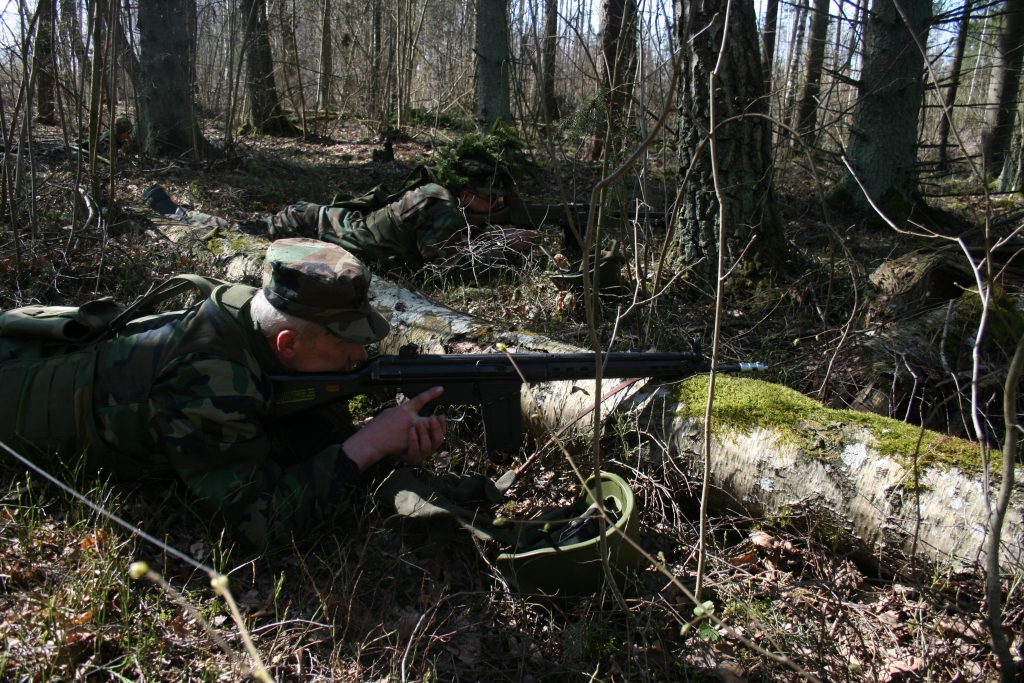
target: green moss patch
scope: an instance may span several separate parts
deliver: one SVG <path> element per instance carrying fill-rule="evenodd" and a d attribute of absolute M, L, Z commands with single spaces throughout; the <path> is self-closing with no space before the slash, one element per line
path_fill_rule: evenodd
<path fill-rule="evenodd" d="M 989 314 L 983 346 L 988 350 L 1003 349 L 1011 352 L 1024 332 L 1024 317 L 1020 310 L 1017 299 L 996 288 L 989 302 Z M 963 326 L 963 337 L 976 334 L 982 311 L 981 299 L 975 291 L 967 291 L 958 299 L 956 317 Z"/>
<path fill-rule="evenodd" d="M 776 431 L 782 441 L 797 444 L 810 453 L 823 450 L 822 441 L 814 437 L 820 431 L 844 425 L 857 426 L 868 430 L 874 439 L 873 448 L 881 454 L 891 457 L 905 467 L 911 467 L 920 437 L 921 441 L 918 462 L 922 468 L 932 466 L 957 467 L 967 472 L 980 472 L 982 463 L 978 444 L 925 429 L 923 438 L 919 427 L 897 420 L 859 411 L 832 409 L 785 386 L 758 380 L 719 376 L 717 380 L 712 417 L 712 429 L 717 433 L 726 428 L 747 433 L 756 427 Z M 678 396 L 682 404 L 679 417 L 703 420 L 707 406 L 708 376 L 698 376 L 681 383 Z M 1001 467 L 1001 452 L 994 450 L 990 452 L 991 469 L 998 471 Z"/>

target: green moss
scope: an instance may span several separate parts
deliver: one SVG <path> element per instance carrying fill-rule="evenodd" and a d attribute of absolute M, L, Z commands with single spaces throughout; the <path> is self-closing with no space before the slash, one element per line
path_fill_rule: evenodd
<path fill-rule="evenodd" d="M 999 348 L 1008 350 L 1014 348 L 1024 332 L 1024 317 L 1020 310 L 1017 299 L 1000 290 L 994 290 L 989 305 L 989 316 L 985 334 L 984 345 L 986 350 L 991 351 Z M 976 334 L 982 310 L 981 299 L 975 291 L 966 291 L 957 302 L 956 318 L 964 325 L 964 336 L 972 336 Z"/>
<path fill-rule="evenodd" d="M 229 244 L 230 249 L 234 251 L 247 251 L 256 248 L 263 250 L 266 244 L 263 240 L 251 238 L 241 234 L 238 234 L 232 238 Z"/>
<path fill-rule="evenodd" d="M 912 207 L 902 193 L 896 187 L 891 187 L 882 193 L 879 204 L 882 211 L 887 217 L 897 225 L 901 225 L 905 224 L 909 217 Z"/>
<path fill-rule="evenodd" d="M 880 454 L 891 457 L 905 467 L 911 467 L 921 432 L 919 427 L 897 420 L 859 411 L 831 409 L 787 387 L 763 381 L 743 378 L 717 377 L 711 429 L 716 433 L 728 429 L 749 433 L 751 429 L 760 428 L 776 431 L 780 440 L 800 446 L 810 455 L 827 459 L 831 456 L 819 434 L 849 425 L 866 429 L 874 439 L 873 448 Z M 968 472 L 981 471 L 981 457 L 978 445 L 968 441 L 926 430 L 921 440 L 918 462 L 922 468 L 931 466 L 956 467 Z M 683 382 L 678 390 L 682 406 L 678 414 L 682 417 L 703 420 L 707 404 L 708 376 L 698 376 Z M 997 451 L 990 451 L 991 467 L 997 471 L 1001 466 L 1001 454 Z"/>
<path fill-rule="evenodd" d="M 837 183 L 831 189 L 828 194 L 828 203 L 830 207 L 842 213 L 849 214 L 854 214 L 859 211 L 850 192 L 846 186 L 841 183 Z"/>

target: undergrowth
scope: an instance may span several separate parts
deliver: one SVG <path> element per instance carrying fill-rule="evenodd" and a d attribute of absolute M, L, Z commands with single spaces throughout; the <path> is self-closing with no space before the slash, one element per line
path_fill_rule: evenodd
<path fill-rule="evenodd" d="M 984 605 L 983 576 L 938 565 L 913 579 L 856 563 L 798 508 L 765 520 L 723 509 L 710 519 L 706 605 L 697 608 L 665 577 L 647 567 L 632 577 L 625 593 L 628 614 L 608 595 L 566 603 L 533 602 L 508 591 L 492 564 L 498 550 L 458 532 L 439 550 L 428 529 L 392 519 L 368 490 L 354 505 L 295 543 L 263 553 L 247 545 L 172 480 L 130 486 L 65 470 L 54 472 L 92 499 L 227 575 L 262 657 L 277 681 L 335 680 L 356 681 L 796 681 L 792 670 L 743 646 L 733 633 L 790 657 L 828 681 L 982 680 L 994 677 L 994 660 L 978 616 Z M 26 472 L 3 464 L 0 474 L 0 680 L 85 680 L 228 681 L 242 676 L 187 612 L 151 583 L 129 581 L 128 564 L 144 560 L 184 595 L 239 654 L 239 635 L 205 575 L 130 536 Z M 125 213 L 107 226 L 72 224 L 68 195 L 41 191 L 36 239 L 23 230 L 19 261 L 7 229 L 0 242 L 0 305 L 5 308 L 34 302 L 76 304 L 105 294 L 127 301 L 175 272 L 223 275 L 220 254 L 195 255 L 163 238 L 137 200 L 151 182 L 161 182 L 177 200 L 238 221 L 262 216 L 293 200 L 329 201 L 339 191 L 359 193 L 379 183 L 393 187 L 431 153 L 423 131 L 395 141 L 396 163 L 372 163 L 363 128 L 354 124 L 339 141 L 313 142 L 242 139 L 231 155 L 202 168 L 123 157 L 115 190 Z M 714 428 L 771 428 L 842 423 L 870 430 L 878 452 L 904 462 L 920 434 L 914 425 L 845 408 L 868 383 L 857 368 L 873 366 L 867 351 L 844 340 L 841 329 L 859 295 L 852 279 L 899 245 L 897 239 L 866 229 L 852 233 L 858 265 L 832 264 L 820 219 L 803 199 L 813 193 L 781 182 L 780 204 L 809 268 L 756 291 L 731 291 L 724 310 L 722 360 L 763 360 L 778 384 L 720 378 Z M 694 585 L 698 487 L 639 425 L 622 416 L 601 442 L 608 468 L 627 479 L 637 494 L 643 548 L 686 586 Z M 490 280 L 454 282 L 424 275 L 406 284 L 482 319 L 586 347 L 589 342 L 580 298 L 558 291 L 545 273 L 564 246 L 560 229 L 544 229 L 533 257 Z M 710 339 L 715 306 L 688 281 L 676 279 L 656 305 L 615 323 L 629 301 L 608 299 L 599 306 L 598 338 L 608 349 L 688 350 L 691 337 Z M 538 444 L 531 441 L 524 452 L 483 453 L 481 416 L 469 410 L 452 412 L 448 442 L 424 467 L 433 474 L 500 474 L 522 463 Z M 580 487 L 562 452 L 549 448 L 521 473 L 500 512 L 525 518 L 576 499 Z M 976 467 L 976 454 L 968 442 L 927 431 L 920 462 Z M 656 256 L 644 249 L 623 271 L 625 285 L 643 299 Z M 707 379 L 695 377 L 679 389 L 688 416 L 702 419 Z M 802 395 L 821 388 L 830 354 L 839 353 L 826 407 Z M 1005 627 L 1019 638 L 1023 610 L 1019 590 L 1009 593 Z M 574 193 L 588 189 L 597 170 L 577 159 Z M 71 164 L 53 163 L 52 187 L 74 187 Z M 351 405 L 357 418 L 373 415 L 381 405 L 365 397 Z M 583 438 L 564 444 L 580 465 L 589 460 Z M 553 193 L 553 176 L 540 164 L 542 192 Z M 656 243 L 664 229 L 646 224 L 642 238 Z M 733 632 L 714 627 L 706 614 L 720 615 Z M 894 388 L 891 415 L 906 412 Z M 652 177 L 671 177 L 673 169 L 654 166 Z M 652 207 L 668 201 L 649 188 Z M 950 357 L 963 361 L 964 348 L 950 349 Z"/>

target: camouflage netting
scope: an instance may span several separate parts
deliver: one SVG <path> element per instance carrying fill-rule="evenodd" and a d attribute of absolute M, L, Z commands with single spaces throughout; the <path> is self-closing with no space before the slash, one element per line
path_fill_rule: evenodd
<path fill-rule="evenodd" d="M 510 189 L 516 185 L 516 180 L 524 173 L 532 173 L 532 165 L 524 154 L 526 146 L 512 126 L 499 119 L 494 124 L 489 134 L 470 133 L 457 140 L 435 147 L 437 166 L 436 175 L 439 183 L 453 193 L 457 193 L 471 183 L 471 178 L 484 178 L 491 187 Z"/>

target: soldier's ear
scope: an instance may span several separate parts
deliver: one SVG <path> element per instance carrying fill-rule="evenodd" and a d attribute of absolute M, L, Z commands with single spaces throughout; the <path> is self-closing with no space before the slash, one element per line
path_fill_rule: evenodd
<path fill-rule="evenodd" d="M 290 360 L 295 357 L 297 350 L 297 344 L 299 340 L 299 334 L 293 330 L 289 329 L 284 329 L 279 332 L 274 340 L 274 351 L 280 360 Z"/>

